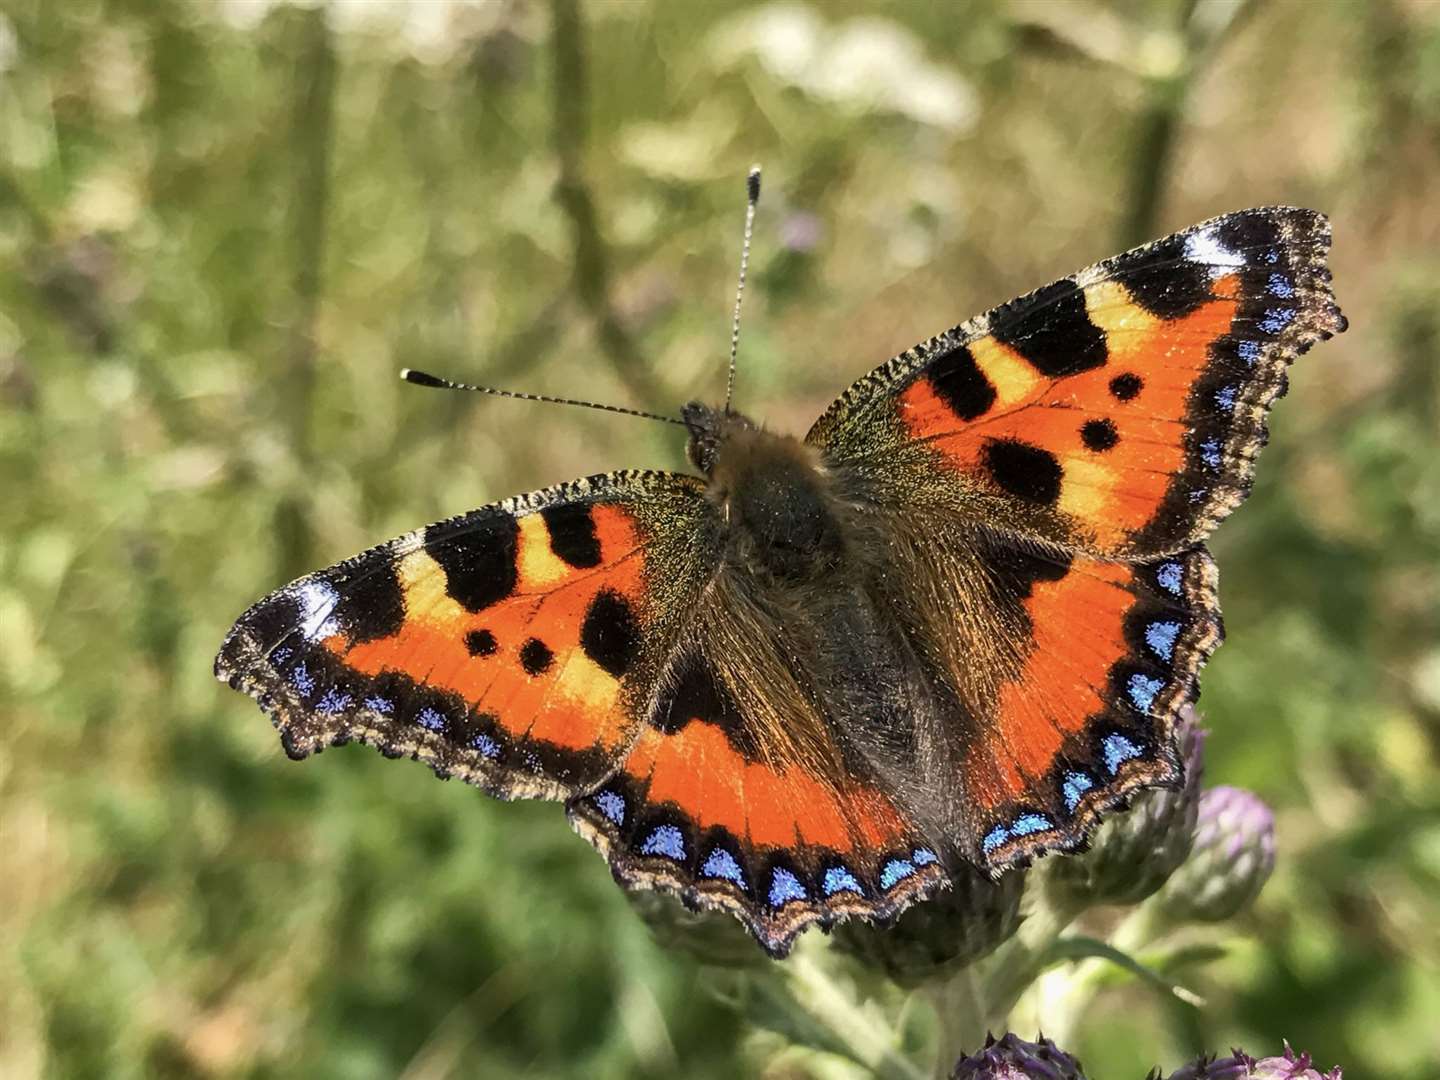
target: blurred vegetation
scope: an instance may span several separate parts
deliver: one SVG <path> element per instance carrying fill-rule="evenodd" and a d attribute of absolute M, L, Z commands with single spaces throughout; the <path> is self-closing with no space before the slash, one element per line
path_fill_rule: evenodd
<path fill-rule="evenodd" d="M 766 166 L 737 403 L 775 426 L 800 431 L 849 380 L 920 338 L 1128 244 L 1246 204 L 1297 202 L 1333 215 L 1335 282 L 1353 329 L 1297 364 L 1250 502 L 1216 537 L 1230 637 L 1204 677 L 1211 782 L 1253 787 L 1278 810 L 1280 869 L 1256 910 L 1205 977 L 1206 1009 L 1164 1003 L 1133 983 L 1101 999 L 1071 1047 L 1101 1079 L 1235 1044 L 1270 1053 L 1284 1036 L 1359 1080 L 1434 1078 L 1440 1053 L 1440 8 L 1423 0 L 1343 2 L 736 3 L 708 0 L 278 4 L 256 0 L 5 0 L 0 23 L 0 1075 L 18 1077 L 850 1076 L 836 1057 L 779 1053 L 773 1037 L 748 1034 L 711 971 L 655 944 L 599 861 L 551 805 L 505 805 L 356 747 L 295 767 L 253 705 L 211 680 L 219 638 L 245 605 L 293 576 L 429 520 L 571 476 L 622 466 L 681 467 L 675 431 L 619 417 L 407 389 L 394 376 L 403 364 L 503 386 L 661 408 L 720 394 L 747 166 Z"/>

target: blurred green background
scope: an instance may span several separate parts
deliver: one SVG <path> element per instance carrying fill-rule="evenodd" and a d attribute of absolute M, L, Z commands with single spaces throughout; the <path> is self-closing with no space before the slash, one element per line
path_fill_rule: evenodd
<path fill-rule="evenodd" d="M 1101 999 L 1074 1047 L 1096 1079 L 1135 1077 L 1205 1048 L 1274 1051 L 1283 1036 L 1358 1080 L 1440 1076 L 1440 7 L 1431 2 L 737 3 L 708 0 L 286 4 L 251 0 L 4 0 L 0 22 L 0 1076 L 17 1077 L 843 1076 L 836 1062 L 773 1054 L 710 992 L 714 976 L 654 944 L 599 861 L 551 805 L 504 805 L 358 747 L 291 765 L 260 712 L 210 677 L 220 636 L 248 603 L 294 576 L 415 526 L 516 492 L 616 466 L 681 467 L 675 430 L 626 418 L 405 388 L 395 377 L 402 364 L 520 389 L 664 409 L 720 395 L 747 166 L 765 165 L 737 402 L 744 410 L 797 433 L 853 378 L 916 340 L 1127 245 L 1247 204 L 1300 203 L 1333 215 L 1335 285 L 1353 328 L 1296 365 L 1251 502 L 1215 538 L 1230 636 L 1204 677 L 1211 780 L 1256 788 L 1279 813 L 1280 869 L 1255 912 L 1199 984 L 1211 1004 L 1199 1013 L 1130 988 Z"/>

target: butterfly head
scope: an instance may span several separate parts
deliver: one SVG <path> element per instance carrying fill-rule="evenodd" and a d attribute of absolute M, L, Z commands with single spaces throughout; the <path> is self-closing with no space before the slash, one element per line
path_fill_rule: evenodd
<path fill-rule="evenodd" d="M 708 477 L 712 476 L 723 445 L 737 433 L 755 431 L 757 426 L 746 417 L 727 409 L 716 408 L 693 400 L 682 408 L 681 417 L 690 434 L 686 451 L 689 461 Z"/>

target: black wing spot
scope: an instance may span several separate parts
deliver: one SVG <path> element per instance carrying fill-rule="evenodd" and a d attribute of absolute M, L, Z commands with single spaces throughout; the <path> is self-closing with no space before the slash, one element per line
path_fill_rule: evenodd
<path fill-rule="evenodd" d="M 370 566 L 350 580 L 336 579 L 333 583 L 344 598 L 339 612 L 343 628 L 352 643 L 361 643 L 391 636 L 399 631 L 405 619 L 404 593 L 391 562 Z"/>
<path fill-rule="evenodd" d="M 1110 419 L 1101 418 L 1087 421 L 1081 428 L 1080 434 L 1085 446 L 1092 451 L 1101 452 L 1111 449 L 1119 442 L 1119 436 L 1113 423 Z"/>
<path fill-rule="evenodd" d="M 1215 298 L 1211 288 L 1211 269 L 1208 265 L 1188 259 L 1185 254 L 1186 234 L 1178 234 L 1140 250 L 1118 257 L 1114 264 L 1116 274 L 1135 303 L 1153 315 L 1166 320 L 1178 319 L 1190 314 Z"/>
<path fill-rule="evenodd" d="M 1132 372 L 1128 372 L 1117 376 L 1110 381 L 1109 386 L 1110 392 L 1118 401 L 1131 401 L 1142 391 L 1144 383 L 1140 376 Z"/>
<path fill-rule="evenodd" d="M 590 505 L 574 503 L 547 507 L 540 512 L 547 528 L 552 552 L 571 567 L 583 569 L 598 566 L 601 560 L 601 549 Z"/>
<path fill-rule="evenodd" d="M 516 586 L 517 576 L 516 558 L 519 526 L 513 516 L 505 514 L 479 528 L 460 531 L 453 522 L 433 525 L 425 530 L 424 550 L 442 567 L 446 575 L 448 594 L 470 612 L 478 612 L 510 595 Z"/>
<path fill-rule="evenodd" d="M 630 603 L 617 592 L 607 589 L 598 593 L 592 600 L 587 610 L 581 630 L 580 643 L 585 654 L 601 668 L 617 678 L 623 676 L 635 659 L 640 643 L 640 626 Z"/>
<path fill-rule="evenodd" d="M 1012 439 L 995 439 L 988 442 L 985 448 L 985 466 L 999 487 L 1011 494 L 1028 502 L 1044 505 L 1054 504 L 1059 498 L 1063 473 L 1060 465 L 1054 454 L 1035 446 Z"/>
<path fill-rule="evenodd" d="M 996 390 L 978 366 L 968 348 L 962 345 L 934 362 L 928 373 L 928 379 L 936 394 L 959 419 L 967 421 L 980 417 L 991 408 L 997 397 Z"/>
<path fill-rule="evenodd" d="M 762 751 L 754 735 L 746 726 L 739 704 L 708 663 L 696 652 L 690 651 L 677 660 L 669 680 L 671 688 L 659 697 L 649 722 L 652 727 L 667 734 L 678 732 L 692 721 L 711 724 L 722 730 L 732 748 L 748 761 L 762 758 Z"/>
<path fill-rule="evenodd" d="M 554 659 L 553 651 L 543 642 L 537 638 L 532 637 L 523 644 L 520 651 L 520 660 L 525 671 L 530 675 L 534 676 L 542 674 L 550 668 Z"/>
<path fill-rule="evenodd" d="M 1072 558 L 1061 549 L 1052 550 L 1020 545 L 1012 541 L 983 541 L 981 549 L 987 570 L 1003 596 L 1023 600 L 1031 596 L 1035 584 L 1042 582 L 1054 582 L 1064 579 L 1070 571 Z"/>
<path fill-rule="evenodd" d="M 476 657 L 487 657 L 494 654 L 497 648 L 497 642 L 492 632 L 485 629 L 468 631 L 465 638 L 465 645 L 470 655 Z"/>
<path fill-rule="evenodd" d="M 1073 280 L 1063 279 L 1006 305 L 991 318 L 992 334 L 996 340 L 1015 350 L 1043 374 L 1051 378 L 1072 375 L 1103 366 L 1108 360 L 1108 351 L 1104 333 L 1089 319 L 1083 291 Z"/>

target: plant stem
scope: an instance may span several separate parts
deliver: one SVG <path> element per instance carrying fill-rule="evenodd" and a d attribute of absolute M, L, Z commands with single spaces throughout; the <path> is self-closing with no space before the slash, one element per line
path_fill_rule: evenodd
<path fill-rule="evenodd" d="M 312 456 L 311 436 L 316 350 L 316 323 L 323 290 L 323 270 L 330 189 L 329 177 L 337 61 L 326 9 L 317 7 L 297 12 L 300 37 L 290 131 L 290 155 L 294 170 L 294 188 L 288 231 L 294 239 L 292 286 L 297 305 L 289 329 L 288 362 L 283 399 L 292 449 L 303 471 Z M 281 570 L 288 576 L 297 576 L 310 562 L 311 535 L 302 502 L 297 493 L 285 496 L 276 507 L 276 527 Z"/>
<path fill-rule="evenodd" d="M 856 1061 L 870 1069 L 878 1076 L 903 1080 L 924 1080 L 924 1073 L 895 1048 L 893 1031 L 845 993 L 832 974 L 807 953 L 798 950 L 785 964 L 785 984 L 791 999 L 807 1014 L 834 1035 Z"/>
<path fill-rule="evenodd" d="M 650 370 L 615 308 L 610 297 L 609 256 L 599 228 L 595 204 L 583 174 L 583 151 L 586 135 L 586 106 L 588 97 L 581 16 L 577 0 L 552 0 L 554 63 L 554 149 L 560 170 L 554 194 L 571 225 L 573 258 L 573 283 L 577 296 L 594 323 L 601 351 L 642 408 L 663 412 L 668 404 L 652 381 Z"/>
<path fill-rule="evenodd" d="M 1079 912 L 1055 899 L 1046 887 L 1046 870 L 1043 863 L 1031 871 L 1026 887 L 1026 914 L 1017 932 L 986 964 L 989 973 L 983 988 L 987 1022 L 997 1027 L 1005 1027 L 1008 1016 L 1023 993 L 1040 974 L 1048 950 Z"/>
<path fill-rule="evenodd" d="M 962 1055 L 979 1048 L 986 1034 L 986 1010 L 978 977 L 973 966 L 968 965 L 953 976 L 925 988 L 937 1014 L 940 1036 L 937 1047 L 934 1076 L 939 1080 L 948 1077 Z"/>

